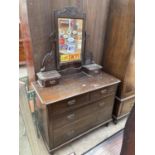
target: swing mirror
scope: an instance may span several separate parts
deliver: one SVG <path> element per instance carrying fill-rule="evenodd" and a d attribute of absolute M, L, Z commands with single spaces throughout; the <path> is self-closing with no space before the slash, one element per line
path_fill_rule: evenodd
<path fill-rule="evenodd" d="M 55 14 L 55 20 L 57 36 L 57 51 L 56 49 L 57 57 L 57 69 L 61 69 L 59 70 L 69 67 L 79 67 L 83 64 L 84 58 L 84 50 L 85 30 L 85 14 L 82 13 L 77 10 L 77 8 L 70 7 L 72 8 L 65 8 L 65 10 L 63 11 L 56 11 Z"/>

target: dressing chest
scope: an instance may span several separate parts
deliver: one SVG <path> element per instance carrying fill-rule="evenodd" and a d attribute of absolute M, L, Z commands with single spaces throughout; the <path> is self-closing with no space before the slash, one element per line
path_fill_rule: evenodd
<path fill-rule="evenodd" d="M 112 121 L 112 113 L 115 95 L 117 87 L 120 81 L 116 78 L 106 73 L 102 72 L 94 76 L 85 74 L 84 72 L 79 72 L 79 73 L 68 75 L 62 77 L 59 84 L 55 86 L 51 87 L 42 87 L 35 81 L 32 85 L 37 95 L 36 110 L 38 114 L 38 126 L 40 130 L 49 152 L 51 152 L 64 145 L 95 129 Z"/>

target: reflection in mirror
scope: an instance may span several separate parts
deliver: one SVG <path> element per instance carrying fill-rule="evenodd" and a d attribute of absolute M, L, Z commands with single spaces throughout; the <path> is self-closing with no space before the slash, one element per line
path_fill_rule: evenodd
<path fill-rule="evenodd" d="M 58 18 L 58 27 L 59 45 L 59 59 L 60 63 L 64 63 L 76 61 L 81 61 L 82 59 L 82 39 L 83 33 L 82 35 L 83 29 L 83 19 L 64 18 L 63 18 Z"/>

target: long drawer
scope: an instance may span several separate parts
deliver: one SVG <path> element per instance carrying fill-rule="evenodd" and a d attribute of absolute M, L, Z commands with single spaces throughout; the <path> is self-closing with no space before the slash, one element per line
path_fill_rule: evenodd
<path fill-rule="evenodd" d="M 106 120 L 107 120 L 107 116 L 110 117 L 111 117 L 112 113 L 113 103 L 114 99 L 114 95 L 110 95 L 110 96 L 105 97 L 101 100 L 97 102 L 90 104 L 89 104 L 78 109 L 73 110 L 67 113 L 61 115 L 53 116 L 53 125 L 54 123 L 53 128 L 55 129 L 71 123 L 76 121 L 90 114 L 92 114 L 96 111 L 98 111 L 97 115 L 101 116 L 99 118 L 97 121 L 98 123 L 98 120 L 101 120 L 101 121 L 105 119 Z"/>
<path fill-rule="evenodd" d="M 82 107 L 70 114 L 67 114 L 62 116 L 60 115 L 59 117 L 55 118 L 53 122 L 54 124 L 54 144 L 55 146 L 59 145 L 67 140 L 68 140 L 80 134 L 81 133 L 86 131 L 94 126 L 109 120 L 112 118 L 112 112 L 114 97 L 114 95 L 113 95 L 106 97 L 99 101 L 92 104 L 90 104 L 84 107 Z"/>
<path fill-rule="evenodd" d="M 85 131 L 86 131 L 91 128 L 95 125 L 95 121 L 96 121 L 95 115 L 89 115 L 79 120 L 74 123 L 72 123 L 63 127 L 64 128 L 61 128 L 54 130 L 54 146 L 57 146 L 68 140 L 69 140 L 74 137 Z"/>
<path fill-rule="evenodd" d="M 55 129 L 71 123 L 81 119 L 82 118 L 90 114 L 94 114 L 92 113 L 97 109 L 96 104 L 91 104 L 84 106 L 81 108 L 76 109 L 61 115 L 53 116 L 53 125 L 54 123 L 53 128 Z"/>

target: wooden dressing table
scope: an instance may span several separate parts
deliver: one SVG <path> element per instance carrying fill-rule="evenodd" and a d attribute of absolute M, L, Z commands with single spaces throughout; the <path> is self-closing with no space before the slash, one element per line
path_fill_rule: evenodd
<path fill-rule="evenodd" d="M 87 74 L 83 72 L 79 72 L 79 73 L 68 75 L 62 77 L 59 84 L 55 86 L 51 87 L 47 87 L 43 88 L 37 82 L 33 82 L 33 87 L 37 95 L 37 100 L 36 109 L 38 113 L 38 122 L 40 130 L 49 152 L 51 152 L 72 141 L 103 125 L 108 124 L 112 119 L 112 113 L 115 95 L 118 84 L 120 80 L 106 73 L 102 72 L 94 76 Z"/>
<path fill-rule="evenodd" d="M 50 153 L 63 146 L 103 125 L 107 125 L 112 119 L 112 114 L 114 101 L 117 87 L 120 82 L 120 80 L 102 71 L 102 66 L 95 64 L 92 53 L 86 50 L 87 33 L 85 28 L 86 14 L 73 7 L 69 7 L 62 10 L 54 10 L 54 31 L 50 35 L 52 47 L 51 51 L 47 52 L 39 63 L 41 64 L 40 69 L 36 75 L 36 81 L 31 84 L 37 95 L 35 108 L 37 119 L 37 127 L 40 131 L 48 150 Z"/>

